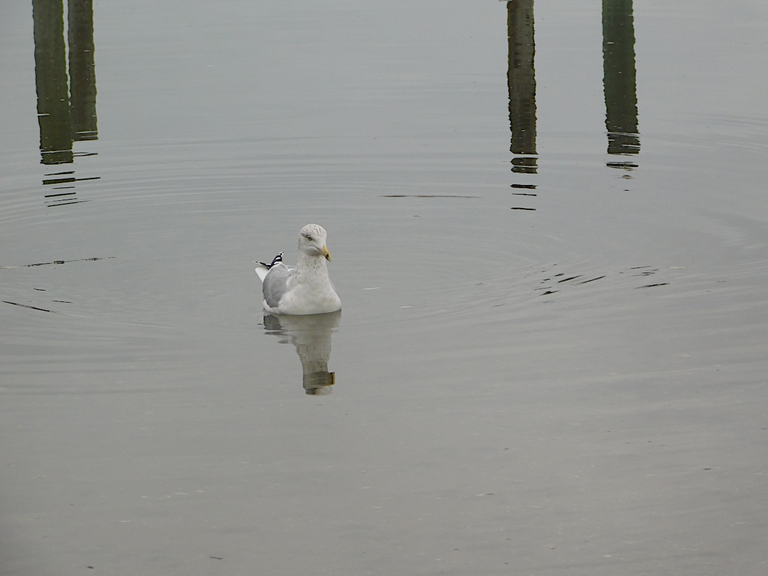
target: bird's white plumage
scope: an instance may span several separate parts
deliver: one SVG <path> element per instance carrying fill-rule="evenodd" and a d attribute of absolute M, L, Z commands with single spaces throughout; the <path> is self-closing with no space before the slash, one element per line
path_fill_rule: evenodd
<path fill-rule="evenodd" d="M 264 310 L 273 314 L 306 315 L 333 312 L 341 310 L 341 302 L 329 278 L 326 261 L 331 259 L 326 244 L 327 233 L 324 228 L 316 224 L 308 224 L 301 229 L 298 240 L 299 254 L 296 267 L 289 267 L 280 262 L 270 265 L 260 263 L 256 268 L 256 272 L 262 281 L 263 305 Z"/>

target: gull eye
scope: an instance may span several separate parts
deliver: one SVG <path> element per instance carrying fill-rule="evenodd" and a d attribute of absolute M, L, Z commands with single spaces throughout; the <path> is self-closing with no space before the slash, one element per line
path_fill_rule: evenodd
<path fill-rule="evenodd" d="M 307 240 L 312 241 L 313 239 L 311 235 L 310 234 L 306 234 L 304 235 Z"/>

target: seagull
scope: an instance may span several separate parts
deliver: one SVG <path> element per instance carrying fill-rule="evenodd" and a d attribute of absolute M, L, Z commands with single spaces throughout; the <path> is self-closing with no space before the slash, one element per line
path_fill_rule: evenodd
<path fill-rule="evenodd" d="M 259 262 L 255 270 L 262 282 L 263 302 L 263 309 L 270 314 L 305 315 L 335 312 L 341 309 L 341 302 L 329 278 L 326 261 L 331 261 L 331 256 L 326 246 L 327 233 L 323 227 L 316 224 L 308 224 L 300 230 L 298 241 L 299 254 L 296 267 L 289 267 L 282 263 L 282 252 L 277 255 L 270 264 Z"/>

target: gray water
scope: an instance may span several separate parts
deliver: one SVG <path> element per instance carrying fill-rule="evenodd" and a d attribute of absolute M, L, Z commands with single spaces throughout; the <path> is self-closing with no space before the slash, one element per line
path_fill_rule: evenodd
<path fill-rule="evenodd" d="M 768 205 L 765 188 L 768 140 L 768 6 L 758 1 L 599 2 L 392 1 L 386 2 L 138 1 L 55 2 L 4 2 L 0 26 L 0 571 L 5 576 L 391 574 L 765 575 L 768 532 Z M 310 221 L 327 228 L 331 274 L 344 306 L 340 317 L 264 320 L 254 263 L 284 251 L 287 263 L 295 263 L 297 230 Z"/>

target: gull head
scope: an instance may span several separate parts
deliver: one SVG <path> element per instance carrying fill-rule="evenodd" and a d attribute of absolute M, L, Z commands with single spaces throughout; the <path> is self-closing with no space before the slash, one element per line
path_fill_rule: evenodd
<path fill-rule="evenodd" d="M 316 224 L 307 224 L 300 230 L 298 242 L 299 251 L 309 256 L 317 257 L 321 256 L 330 261 L 332 257 L 326 246 L 326 240 L 327 234 L 324 228 Z"/>

